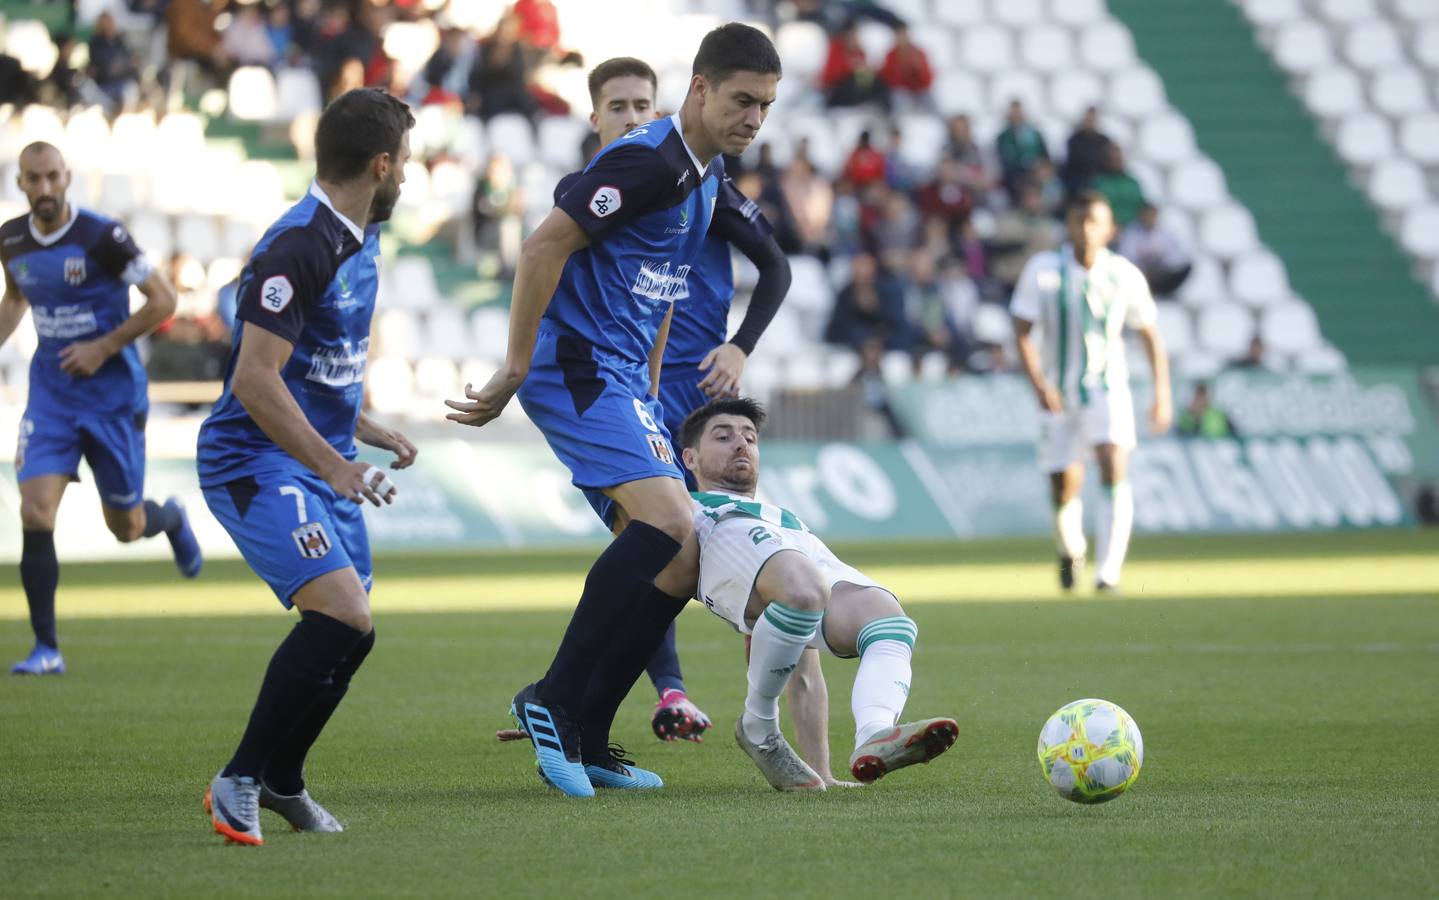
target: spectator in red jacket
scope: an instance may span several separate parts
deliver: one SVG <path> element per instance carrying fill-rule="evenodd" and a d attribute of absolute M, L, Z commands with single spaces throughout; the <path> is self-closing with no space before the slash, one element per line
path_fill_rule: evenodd
<path fill-rule="evenodd" d="M 871 133 L 867 130 L 860 134 L 858 143 L 846 162 L 842 177 L 850 182 L 857 188 L 862 188 L 867 185 L 884 181 L 888 167 L 885 155 L 873 146 Z"/>
<path fill-rule="evenodd" d="M 883 108 L 888 109 L 888 93 L 885 86 L 869 63 L 858 38 L 858 29 L 852 21 L 830 37 L 828 58 L 820 76 L 820 85 L 826 97 L 827 105 L 831 107 L 855 106 L 874 101 Z"/>
<path fill-rule="evenodd" d="M 908 27 L 903 25 L 895 28 L 895 42 L 886 57 L 880 72 L 881 79 L 901 105 L 932 111 L 934 106 L 930 91 L 933 81 L 933 73 L 924 50 L 912 41 Z"/>

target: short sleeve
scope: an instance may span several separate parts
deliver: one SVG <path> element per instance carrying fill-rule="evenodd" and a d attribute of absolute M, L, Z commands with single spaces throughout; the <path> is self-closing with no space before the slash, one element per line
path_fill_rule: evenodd
<path fill-rule="evenodd" d="M 1155 324 L 1157 320 L 1157 308 L 1147 281 L 1143 274 L 1137 267 L 1126 263 L 1124 269 L 1126 305 L 1125 325 L 1131 329 L 1140 330 Z"/>
<path fill-rule="evenodd" d="M 761 211 L 757 203 L 741 192 L 727 174 L 721 179 L 714 212 L 708 232 L 728 242 L 748 255 L 766 241 L 773 232 L 773 228 Z"/>
<path fill-rule="evenodd" d="M 309 311 L 322 297 L 333 274 L 333 249 L 316 231 L 306 228 L 293 228 L 278 235 L 266 249 L 252 260 L 249 277 L 243 281 L 237 301 L 236 318 L 269 331 L 293 344 L 297 342 Z"/>
<path fill-rule="evenodd" d="M 582 173 L 575 172 L 566 175 L 561 178 L 554 189 L 553 201 L 556 206 L 560 205 L 561 199 Z"/>
<path fill-rule="evenodd" d="M 675 187 L 670 168 L 653 148 L 631 144 L 600 154 L 589 167 L 577 177 L 555 204 L 572 218 L 593 241 L 601 240 L 611 231 L 655 209 L 657 203 Z"/>
<path fill-rule="evenodd" d="M 154 272 L 154 265 L 143 253 L 123 225 L 117 222 L 106 223 L 102 234 L 90 250 L 90 254 L 106 273 L 130 285 L 140 285 Z"/>
<path fill-rule="evenodd" d="M 1043 302 L 1041 294 L 1040 275 L 1044 267 L 1042 259 L 1045 254 L 1036 254 L 1027 262 L 1016 284 L 1010 303 L 1010 312 L 1013 317 L 1035 324 L 1042 318 Z"/>

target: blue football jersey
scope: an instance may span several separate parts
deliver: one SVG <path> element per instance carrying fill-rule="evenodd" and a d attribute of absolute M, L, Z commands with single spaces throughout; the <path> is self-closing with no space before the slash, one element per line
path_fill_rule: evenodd
<path fill-rule="evenodd" d="M 718 156 L 703 168 L 683 140 L 677 116 L 643 125 L 603 148 L 580 175 L 568 180 L 556 203 L 586 232 L 592 243 L 569 257 L 544 318 L 553 329 L 586 341 L 603 352 L 638 363 L 647 360 L 669 305 L 689 297 L 693 282 L 691 272 L 714 214 L 724 163 Z"/>
<path fill-rule="evenodd" d="M 28 214 L 0 225 L 0 257 L 10 283 L 16 285 L 29 303 L 39 342 L 30 369 L 30 408 L 101 415 L 133 415 L 147 409 L 147 378 L 134 344 L 127 345 L 89 377 L 72 376 L 60 369 L 59 354 L 68 344 L 99 338 L 122 324 L 130 316 L 130 286 L 144 282 L 154 269 L 121 223 L 73 206 L 71 220 L 57 232 L 43 236 L 32 228 Z"/>
<path fill-rule="evenodd" d="M 338 213 L 318 186 L 312 186 L 310 193 L 273 224 L 260 240 L 240 278 L 231 362 L 226 372 L 224 392 L 201 428 L 196 454 L 201 486 L 217 485 L 253 473 L 305 469 L 263 432 L 232 393 L 235 361 L 245 328 L 263 328 L 293 344 L 293 352 L 279 374 L 311 424 L 341 455 L 355 457 L 354 431 L 361 408 L 372 317 L 378 289 L 379 259 L 378 225 L 362 230 Z"/>
<path fill-rule="evenodd" d="M 764 243 L 773 230 L 756 203 L 745 196 L 727 174 L 721 182 L 715 211 L 704 245 L 691 273 L 689 296 L 677 301 L 663 358 L 664 365 L 681 364 L 698 365 L 713 348 L 727 341 L 727 320 L 734 292 L 731 246 L 748 253 L 749 248 Z"/>

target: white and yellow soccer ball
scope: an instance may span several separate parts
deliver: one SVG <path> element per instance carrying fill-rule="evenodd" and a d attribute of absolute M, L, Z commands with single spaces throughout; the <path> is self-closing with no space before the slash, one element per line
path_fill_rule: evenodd
<path fill-rule="evenodd" d="M 1138 777 L 1143 763 L 1143 740 L 1135 721 L 1118 705 L 1102 699 L 1082 699 L 1067 704 L 1054 713 L 1044 725 L 1038 740 L 1038 757 L 1046 780 L 1062 797 L 1079 803 L 1096 804 L 1112 800 L 1128 789 Z"/>

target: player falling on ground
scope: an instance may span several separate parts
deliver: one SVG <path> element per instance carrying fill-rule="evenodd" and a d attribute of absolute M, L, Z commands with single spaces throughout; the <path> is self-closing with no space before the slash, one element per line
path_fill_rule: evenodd
<path fill-rule="evenodd" d="M 741 397 L 713 401 L 692 414 L 682 425 L 685 462 L 696 478 L 695 528 L 700 551 L 699 598 L 716 614 L 742 633 L 752 635 L 744 712 L 736 725 L 736 740 L 778 790 L 825 790 L 825 780 L 795 754 L 779 729 L 778 701 L 806 649 L 824 649 L 841 658 L 859 658 L 851 700 L 857 733 L 849 770 L 859 782 L 870 783 L 892 771 L 934 758 L 951 747 L 959 728 L 952 718 L 931 718 L 897 726 L 910 690 L 917 625 L 906 616 L 894 594 L 837 558 L 791 511 L 754 500 L 759 476 L 759 431 L 766 417 L 758 402 Z"/>
<path fill-rule="evenodd" d="M 341 832 L 341 824 L 309 796 L 302 773 L 306 757 L 375 642 L 368 597 L 372 581 L 371 556 L 360 503 L 392 503 L 396 487 L 381 469 L 356 460 L 356 440 L 395 453 L 392 469 L 409 467 L 418 452 L 402 434 L 379 425 L 361 411 L 371 322 L 379 279 L 379 223 L 387 220 L 399 195 L 414 119 L 405 103 L 375 88 L 343 94 L 324 110 L 316 130 L 316 177 L 307 195 L 271 226 L 257 244 L 239 283 L 234 347 L 223 394 L 200 430 L 196 461 L 207 504 L 249 563 L 286 608 L 299 608 L 299 620 L 271 658 L 241 743 L 204 795 L 214 829 L 233 843 L 262 845 L 259 808 L 273 809 L 297 831 Z"/>
<path fill-rule="evenodd" d="M 55 517 L 66 487 L 78 478 L 78 463 L 83 456 L 95 478 L 106 526 L 122 543 L 166 533 L 181 574 L 194 578 L 203 561 L 181 501 L 172 497 L 163 504 L 143 498 L 148 380 L 133 342 L 165 321 L 175 311 L 176 293 L 117 221 L 71 206 L 65 198 L 72 177 L 58 148 L 39 141 L 20 151 L 18 182 L 32 212 L 0 225 L 0 258 L 5 268 L 6 288 L 0 303 L 0 345 L 11 336 L 28 307 L 32 309 L 39 342 L 31 363 L 28 402 L 20 427 L 15 463 L 21 500 L 22 548 L 20 571 L 36 642 L 30 656 L 12 666 L 12 674 L 58 675 L 65 671 L 56 633 L 54 601 L 60 573 L 54 542 Z M 130 286 L 137 286 L 146 299 L 140 310 L 130 313 Z"/>
<path fill-rule="evenodd" d="M 629 521 L 592 566 L 570 624 L 545 677 L 517 693 L 513 705 L 520 724 L 531 736 L 542 777 L 570 796 L 592 796 L 596 787 L 660 787 L 658 775 L 622 763 L 609 747 L 609 731 L 616 711 L 690 596 L 698 568 L 690 500 L 676 463 L 658 399 L 649 392 L 664 349 L 660 330 L 675 300 L 684 297 L 716 205 L 724 170 L 720 153 L 739 154 L 753 141 L 775 97 L 781 62 L 770 40 L 751 26 L 732 23 L 711 31 L 700 44 L 686 101 L 677 115 L 643 125 L 602 149 L 524 246 L 514 284 L 507 355 L 503 367 L 478 391 L 466 386 L 467 401 L 447 401 L 453 421 L 479 426 L 497 417 L 516 391 L 525 410 L 598 510 L 609 500 L 621 508 Z"/>
<path fill-rule="evenodd" d="M 1133 524 L 1133 497 L 1126 476 L 1128 455 L 1136 443 L 1133 401 L 1130 395 L 1123 328 L 1138 330 L 1154 377 L 1154 398 L 1149 417 L 1155 434 L 1166 432 L 1172 416 L 1168 362 L 1156 321 L 1156 308 L 1144 276 L 1132 263 L 1106 248 L 1114 233 L 1113 214 L 1104 195 L 1086 190 L 1068 205 L 1065 221 L 1069 242 L 1056 250 L 1037 253 L 1025 266 L 1010 304 L 1020 358 L 1040 403 L 1039 462 L 1050 477 L 1062 588 L 1070 590 L 1081 576 L 1087 550 L 1080 495 L 1084 473 L 1084 450 L 1092 446 L 1099 465 L 1103 489 L 1098 517 L 1095 584 L 1100 591 L 1117 590 Z M 1037 326 L 1043 346 L 1037 348 L 1033 334 Z"/>
<path fill-rule="evenodd" d="M 726 198 L 718 203 L 702 252 L 687 280 L 688 296 L 676 300 L 663 356 L 659 395 L 666 421 L 679 422 L 713 396 L 731 395 L 736 391 L 746 361 L 785 295 L 790 282 L 789 263 L 757 205 L 738 193 L 727 173 L 719 188 Z M 640 59 L 621 57 L 603 61 L 588 76 L 593 109 L 590 120 L 604 148 L 654 117 L 657 80 L 652 68 Z M 686 695 L 676 644 L 674 622 L 646 669 L 659 696 L 651 724 L 657 737 L 667 740 L 682 738 L 698 741 L 711 724 L 709 719 Z M 746 315 L 734 337 L 726 342 L 727 318 L 734 291 L 730 245 L 742 250 L 758 269 L 758 278 Z M 561 179 L 555 190 L 556 205 L 581 174 L 576 172 Z M 624 527 L 622 514 L 606 524 L 618 531 Z"/>

